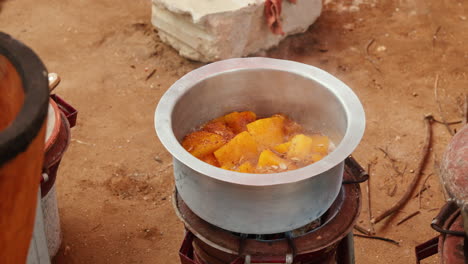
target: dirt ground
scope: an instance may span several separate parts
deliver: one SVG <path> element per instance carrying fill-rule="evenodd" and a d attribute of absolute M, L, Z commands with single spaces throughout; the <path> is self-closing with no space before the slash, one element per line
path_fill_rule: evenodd
<path fill-rule="evenodd" d="M 150 1 L 102 0 L 16 0 L 6 2 L 0 12 L 0 28 L 33 48 L 40 56 L 50 71 L 59 73 L 63 80 L 56 92 L 79 110 L 78 123 L 72 132 L 72 142 L 60 168 L 57 182 L 59 207 L 64 238 L 62 247 L 54 263 L 179 263 L 178 251 L 185 230 L 173 211 L 170 197 L 174 186 L 170 158 L 154 133 L 153 116 L 158 100 L 171 84 L 187 72 L 203 65 L 180 58 L 175 50 L 161 43 L 150 23 Z M 468 2 L 461 0 L 352 0 L 326 0 L 324 11 L 316 23 L 304 34 L 286 39 L 276 48 L 266 53 L 267 56 L 298 61 L 322 68 L 344 81 L 358 94 L 366 110 L 367 126 L 365 136 L 354 154 L 358 161 L 366 167 L 371 164 L 372 211 L 375 216 L 392 205 L 403 193 L 414 175 L 424 136 L 423 116 L 429 112 L 440 118 L 434 95 L 434 78 L 439 75 L 438 91 L 444 114 L 449 121 L 462 119 L 459 107 L 463 92 L 467 93 L 468 41 Z M 356 263 L 415 263 L 414 246 L 437 235 L 429 226 L 444 200 L 434 163 L 441 155 L 451 136 L 443 125 L 434 124 L 433 150 L 423 177 L 431 176 L 427 181 L 420 208 L 418 199 L 414 199 L 389 223 L 383 222 L 376 225 L 377 235 L 400 241 L 400 246 L 380 241 L 355 238 Z M 368 210 L 364 199 L 359 223 L 368 227 Z M 378 148 L 386 149 L 397 161 L 395 165 L 402 174 L 397 173 L 390 162 Z M 397 227 L 397 221 L 418 210 L 422 213 Z M 423 263 L 438 263 L 437 256 Z M 146 78 L 152 70 L 157 70 L 151 78 Z"/>

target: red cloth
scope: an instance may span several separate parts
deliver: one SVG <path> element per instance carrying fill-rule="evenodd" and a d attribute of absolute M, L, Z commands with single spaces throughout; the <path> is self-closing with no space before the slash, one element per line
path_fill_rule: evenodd
<path fill-rule="evenodd" d="M 285 34 L 282 29 L 281 20 L 282 0 L 266 0 L 264 12 L 267 24 L 273 34 L 281 35 Z M 290 0 L 288 1 L 295 4 L 297 0 Z"/>

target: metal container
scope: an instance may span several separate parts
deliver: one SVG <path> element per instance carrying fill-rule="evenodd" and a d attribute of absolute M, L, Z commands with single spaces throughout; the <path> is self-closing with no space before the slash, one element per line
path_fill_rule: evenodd
<path fill-rule="evenodd" d="M 317 68 L 296 62 L 265 58 L 244 58 L 221 61 L 207 65 L 189 73 L 173 84 L 160 100 L 155 115 L 155 125 L 157 133 L 162 143 L 174 157 L 174 172 L 176 187 L 182 198 L 192 211 L 207 222 L 230 231 L 243 233 L 266 234 L 284 232 L 298 228 L 320 217 L 331 205 L 339 193 L 343 175 L 344 160 L 357 146 L 363 134 L 365 126 L 365 116 L 363 108 L 358 98 L 349 87 L 331 75 Z M 330 154 L 317 163 L 292 171 L 270 174 L 250 174 L 233 172 L 212 166 L 194 157 L 180 145 L 185 135 L 209 120 L 233 111 L 252 110 L 259 116 L 267 116 L 278 113 L 284 113 L 309 130 L 321 132 L 330 137 L 336 147 Z"/>

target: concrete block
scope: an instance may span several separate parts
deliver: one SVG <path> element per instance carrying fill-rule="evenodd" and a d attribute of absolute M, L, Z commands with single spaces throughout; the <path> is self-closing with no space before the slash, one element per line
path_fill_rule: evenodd
<path fill-rule="evenodd" d="M 190 59 L 207 62 L 250 55 L 266 50 L 277 45 L 283 39 L 288 36 L 306 31 L 309 26 L 315 22 L 322 10 L 322 0 L 298 0 L 296 5 L 286 0 L 283 1 L 282 14 L 282 24 L 285 35 L 274 35 L 267 26 L 264 15 L 264 0 L 153 0 L 152 15 L 152 23 L 158 30 L 161 40 L 178 50 L 179 54 Z"/>

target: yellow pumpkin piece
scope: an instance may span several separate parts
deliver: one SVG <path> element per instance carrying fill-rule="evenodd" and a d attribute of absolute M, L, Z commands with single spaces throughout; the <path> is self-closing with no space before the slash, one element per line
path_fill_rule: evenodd
<path fill-rule="evenodd" d="M 239 172 L 246 173 L 254 173 L 255 171 L 255 166 L 254 168 L 250 162 L 245 162 L 237 168 L 238 173 Z"/>
<path fill-rule="evenodd" d="M 249 133 L 253 136 L 258 143 L 261 150 L 265 149 L 270 148 L 283 142 L 284 138 L 283 124 L 284 120 L 282 117 L 277 116 L 273 116 L 273 117 L 261 119 L 255 121 L 247 125 L 247 129 Z"/>
<path fill-rule="evenodd" d="M 313 142 L 312 138 L 306 136 L 302 134 L 301 134 L 294 136 L 291 141 L 291 145 L 288 151 L 287 155 L 288 159 L 290 159 L 294 161 L 308 161 L 310 156 L 312 153 Z"/>
<path fill-rule="evenodd" d="M 226 144 L 214 152 L 215 156 L 221 165 L 222 166 L 236 166 L 243 162 L 248 161 L 257 160 L 258 151 L 257 144 L 253 137 L 249 133 L 245 131 L 237 135 L 230 141 Z"/>
<path fill-rule="evenodd" d="M 321 154 L 317 153 L 313 153 L 311 156 L 311 160 L 312 162 L 316 162 L 322 159 L 323 157 Z"/>
<path fill-rule="evenodd" d="M 216 158 L 213 153 L 211 153 L 207 155 L 202 157 L 203 158 L 199 158 L 203 161 L 209 164 L 214 166 L 219 167 L 219 163 L 217 159 Z"/>
<path fill-rule="evenodd" d="M 257 166 L 258 169 L 270 167 L 283 170 L 287 169 L 287 161 L 278 156 L 270 150 L 269 151 L 268 149 L 261 152 Z"/>
<path fill-rule="evenodd" d="M 223 165 L 225 166 L 221 166 L 220 168 L 226 170 L 231 170 L 232 171 L 233 170 L 233 166 L 229 165 Z"/>
<path fill-rule="evenodd" d="M 182 146 L 195 157 L 200 158 L 207 155 L 212 153 L 226 143 L 225 139 L 221 136 L 216 134 L 204 131 L 198 131 L 190 134 L 185 137 L 182 143 Z"/>
<path fill-rule="evenodd" d="M 227 126 L 224 122 L 220 121 L 215 121 L 217 122 L 210 122 L 207 124 L 203 126 L 202 130 L 208 132 L 217 134 L 221 136 L 227 141 L 231 140 L 235 135 L 233 131 L 228 127 Z"/>
<path fill-rule="evenodd" d="M 246 125 L 256 120 L 256 114 L 250 111 L 247 111 L 243 112 L 233 112 L 224 116 L 223 119 L 227 126 L 236 134 L 240 133 L 247 130 Z"/>
<path fill-rule="evenodd" d="M 290 141 L 274 146 L 273 149 L 278 152 L 283 154 L 287 153 L 292 143 L 290 142 L 292 141 Z"/>
<path fill-rule="evenodd" d="M 328 154 L 329 144 L 330 144 L 329 139 L 327 136 L 316 135 L 312 135 L 311 138 L 313 142 L 311 151 L 312 150 L 314 152 L 319 153 L 323 155 L 327 155 Z"/>

